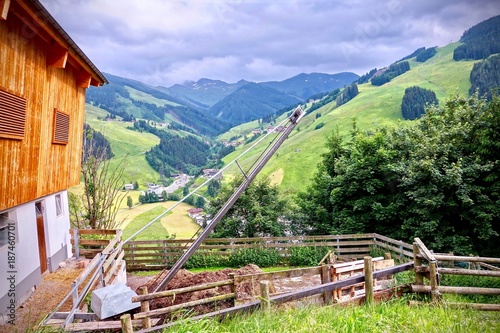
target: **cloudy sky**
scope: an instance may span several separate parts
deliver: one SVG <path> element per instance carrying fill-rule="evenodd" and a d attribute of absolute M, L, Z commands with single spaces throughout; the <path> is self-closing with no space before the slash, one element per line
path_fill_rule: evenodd
<path fill-rule="evenodd" d="M 351 71 L 360 75 L 375 67 L 384 67 L 422 46 L 442 46 L 459 39 L 464 30 L 490 17 L 500 14 L 500 5 L 494 0 L 392 0 L 388 1 L 370 0 L 40 0 L 43 4 L 101 71 L 138 80 L 149 84 L 168 86 L 202 78 L 219 79 L 231 83 L 243 79 L 256 82 L 286 79 L 298 74 L 315 72 L 332 73 Z"/>

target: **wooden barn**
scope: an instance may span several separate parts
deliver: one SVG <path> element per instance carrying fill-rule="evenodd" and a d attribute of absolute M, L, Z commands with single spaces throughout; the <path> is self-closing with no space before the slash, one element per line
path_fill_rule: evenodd
<path fill-rule="evenodd" d="M 0 282 L 0 315 L 8 319 L 41 281 L 42 274 L 56 270 L 60 263 L 71 255 L 69 214 L 67 189 L 80 183 L 80 168 L 86 87 L 104 85 L 108 81 L 49 13 L 37 0 L 0 0 Z"/>

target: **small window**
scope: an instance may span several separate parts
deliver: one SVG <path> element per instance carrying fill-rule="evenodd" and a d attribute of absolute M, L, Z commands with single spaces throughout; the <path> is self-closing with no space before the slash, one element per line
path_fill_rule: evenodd
<path fill-rule="evenodd" d="M 9 245 L 9 241 L 16 241 L 16 221 L 10 218 L 8 212 L 3 212 L 5 213 L 0 213 L 0 249 L 8 245 Z"/>
<path fill-rule="evenodd" d="M 62 215 L 63 213 L 63 211 L 62 198 L 60 194 L 58 194 L 55 196 L 56 210 L 56 214 L 58 217 Z"/>
<path fill-rule="evenodd" d="M 54 124 L 53 143 L 58 144 L 67 144 L 69 137 L 69 126 L 70 118 L 69 114 L 64 113 L 59 110 L 54 109 Z"/>
<path fill-rule="evenodd" d="M 7 92 L 0 89 L 0 138 L 5 138 L 23 140 L 25 133 L 26 109 L 26 99 Z"/>

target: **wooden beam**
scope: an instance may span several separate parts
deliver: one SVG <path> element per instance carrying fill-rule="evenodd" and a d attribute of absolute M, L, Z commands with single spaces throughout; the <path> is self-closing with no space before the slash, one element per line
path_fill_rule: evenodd
<path fill-rule="evenodd" d="M 419 249 L 421 254 L 427 261 L 431 262 L 436 260 L 435 256 L 430 252 L 422 241 L 417 237 L 414 240 Z"/>
<path fill-rule="evenodd" d="M 500 277 L 500 271 L 480 270 L 470 270 L 466 269 L 450 268 L 438 268 L 438 273 L 444 274 L 455 275 L 464 275 L 485 276 L 489 276 Z"/>
<path fill-rule="evenodd" d="M 66 68 L 69 53 L 67 49 L 61 46 L 54 41 L 52 45 L 48 47 L 47 58 L 46 62 L 48 66 L 59 68 Z"/>
<path fill-rule="evenodd" d="M 448 307 L 461 308 L 468 308 L 485 311 L 500 311 L 500 304 L 492 304 L 470 303 L 465 303 L 449 302 L 445 302 L 447 303 L 443 303 Z M 436 305 L 435 303 L 431 303 L 419 301 L 415 301 L 411 300 L 412 301 L 409 301 L 408 305 L 413 306 L 428 306 L 428 305 L 432 306 Z"/>
<path fill-rule="evenodd" d="M 97 87 L 101 86 L 100 82 L 93 77 L 92 77 L 90 85 Z"/>
<path fill-rule="evenodd" d="M 492 288 L 470 287 L 463 287 L 443 286 L 439 286 L 438 289 L 440 293 L 464 294 L 468 294 L 491 295 L 500 295 L 500 288 Z M 411 285 L 411 292 L 431 292 L 431 286 L 425 285 Z"/>
<path fill-rule="evenodd" d="M 91 80 L 92 77 L 90 73 L 89 73 L 84 70 L 79 70 L 76 76 L 76 83 L 77 87 L 84 88 L 86 89 L 89 88 Z"/>
<path fill-rule="evenodd" d="M 10 0 L 0 0 L 0 20 L 6 20 L 9 10 L 10 4 Z"/>

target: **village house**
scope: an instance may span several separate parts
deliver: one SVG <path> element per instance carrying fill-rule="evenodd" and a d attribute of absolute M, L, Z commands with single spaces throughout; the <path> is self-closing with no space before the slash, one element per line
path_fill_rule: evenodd
<path fill-rule="evenodd" d="M 204 221 L 204 216 L 203 209 L 201 208 L 191 208 L 193 209 L 189 209 L 188 212 L 189 217 L 193 219 L 196 223 L 202 226 Z"/>
<path fill-rule="evenodd" d="M 271 133 L 274 132 L 279 133 L 277 132 L 282 132 L 286 129 L 282 126 L 275 126 L 277 127 L 272 126 L 268 126 L 267 129 L 267 133 Z"/>
<path fill-rule="evenodd" d="M 128 191 L 133 190 L 134 190 L 134 184 L 125 184 L 123 188 L 123 189 Z"/>
<path fill-rule="evenodd" d="M 61 262 L 71 256 L 70 225 L 67 188 L 80 183 L 80 175 L 85 97 L 86 89 L 90 86 L 99 86 L 109 82 L 41 4 L 38 0 L 0 0 L 0 282 L 0 319 L 10 319 L 17 308 L 41 282 L 42 274 L 56 270 Z"/>
<path fill-rule="evenodd" d="M 215 177 L 216 178 L 213 178 L 218 180 L 222 179 L 222 173 L 221 173 L 217 175 L 217 174 L 219 171 L 219 169 L 204 169 L 203 172 L 204 177 L 208 179 L 209 178 Z"/>

